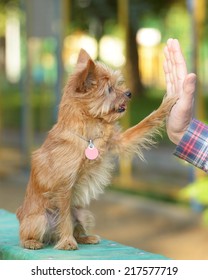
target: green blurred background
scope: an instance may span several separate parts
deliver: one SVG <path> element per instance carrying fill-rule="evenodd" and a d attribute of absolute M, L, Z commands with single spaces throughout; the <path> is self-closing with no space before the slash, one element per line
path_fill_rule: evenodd
<path fill-rule="evenodd" d="M 126 128 L 136 123 L 157 108 L 161 101 L 165 92 L 165 84 L 162 66 L 164 58 L 163 49 L 168 38 L 175 38 L 179 39 L 189 70 L 198 74 L 195 108 L 195 117 L 207 123 L 208 89 L 208 40 L 207 1 L 199 0 L 93 0 L 0 0 L 0 207 L 14 212 L 19 203 L 21 203 L 29 173 L 31 152 L 43 143 L 46 134 L 56 120 L 58 106 L 66 79 L 73 70 L 80 47 L 86 49 L 93 58 L 104 62 L 114 69 L 118 68 L 122 69 L 128 85 L 133 93 L 133 99 L 125 116 L 121 122 L 122 126 Z M 208 224 L 208 191 L 206 175 L 174 157 L 172 153 L 175 148 L 164 133 L 163 138 L 158 138 L 159 143 L 157 147 L 145 153 L 146 162 L 142 162 L 135 157 L 130 160 L 122 159 L 117 165 L 112 184 L 109 189 L 126 197 L 130 195 L 137 199 L 146 198 L 152 202 L 169 203 L 178 209 L 182 207 L 189 208 L 195 220 L 195 211 L 202 219 L 203 228 Z"/>

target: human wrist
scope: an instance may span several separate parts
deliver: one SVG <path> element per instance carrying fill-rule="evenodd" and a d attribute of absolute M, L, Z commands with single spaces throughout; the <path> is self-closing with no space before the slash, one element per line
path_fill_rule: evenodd
<path fill-rule="evenodd" d="M 169 136 L 170 141 L 177 145 L 178 145 L 186 132 L 189 126 L 189 123 L 188 125 L 179 131 L 168 131 L 167 129 L 168 138 Z"/>
<path fill-rule="evenodd" d="M 188 121 L 186 127 L 184 127 L 184 129 L 174 133 L 175 132 L 172 132 L 170 140 L 175 144 L 178 145 L 182 139 L 189 129 L 190 125 L 191 127 L 192 120 L 190 120 L 189 124 Z"/>
<path fill-rule="evenodd" d="M 183 137 L 183 136 L 185 132 L 184 130 L 183 132 L 177 133 L 172 136 L 172 140 L 171 140 L 174 144 L 178 145 Z"/>
<path fill-rule="evenodd" d="M 177 145 L 179 144 L 185 132 L 182 132 L 178 133 L 172 133 L 171 137 L 170 135 L 169 138 L 171 141 L 172 142 Z"/>

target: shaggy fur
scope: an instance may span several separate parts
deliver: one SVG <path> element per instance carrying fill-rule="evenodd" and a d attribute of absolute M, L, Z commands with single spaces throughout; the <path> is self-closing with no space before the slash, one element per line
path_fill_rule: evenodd
<path fill-rule="evenodd" d="M 81 50 L 79 55 L 74 74 L 71 75 L 66 85 L 59 109 L 58 121 L 50 131 L 43 145 L 33 153 L 30 176 L 23 205 L 16 211 L 20 224 L 20 238 L 22 246 L 29 249 L 39 249 L 48 243 L 54 243 L 56 249 L 73 250 L 78 248 L 77 243 L 93 244 L 99 242 L 99 237 L 87 235 L 88 228 L 92 221 L 90 213 L 84 209 L 92 199 L 96 199 L 110 182 L 113 165 L 114 154 L 124 153 L 128 154 L 136 153 L 142 158 L 141 150 L 153 144 L 153 138 L 162 126 L 167 115 L 176 101 L 176 98 L 165 98 L 159 108 L 135 126 L 122 133 L 117 121 L 124 113 L 131 95 L 119 71 L 113 71 L 106 66 L 98 62 L 94 62 L 85 51 Z M 99 156 L 93 160 L 87 159 L 84 153 L 91 139 L 99 152 Z"/>

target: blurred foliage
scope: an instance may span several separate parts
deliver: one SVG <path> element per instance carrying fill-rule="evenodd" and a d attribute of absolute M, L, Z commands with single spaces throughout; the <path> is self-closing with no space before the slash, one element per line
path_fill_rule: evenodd
<path fill-rule="evenodd" d="M 54 119 L 53 116 L 54 111 L 53 110 L 55 102 L 55 98 L 50 88 L 46 89 L 46 88 L 42 89 L 41 87 L 36 87 L 35 91 L 33 92 L 32 99 L 33 124 L 33 128 L 38 132 L 41 132 L 49 130 L 53 124 Z M 20 129 L 20 125 L 22 120 L 22 112 L 23 106 L 22 97 L 19 93 L 17 88 L 13 87 L 8 90 L 4 91 L 1 95 L 2 101 L 1 100 L 2 107 L 1 112 L 3 116 L 2 123 L 2 128 L 12 129 L 16 130 Z"/>
<path fill-rule="evenodd" d="M 157 1 L 153 0 L 140 1 L 136 0 L 131 0 L 127 1 L 128 5 L 125 11 L 127 10 L 127 16 L 121 14 L 121 6 L 126 4 L 120 0 L 71 0 L 70 28 L 70 32 L 80 29 L 85 31 L 96 38 L 98 42 L 102 35 L 106 34 L 110 29 L 115 31 L 114 35 L 118 36 L 123 32 L 123 38 L 125 42 L 125 49 L 126 63 L 123 71 L 126 79 L 130 87 L 135 94 L 142 95 L 144 94 L 144 88 L 141 82 L 139 67 L 139 55 L 137 51 L 136 32 L 142 26 L 145 19 L 158 18 L 157 22 L 161 22 L 160 26 L 164 26 L 164 18 L 167 11 L 171 6 L 174 3 L 180 2 L 180 5 L 185 6 L 186 2 L 182 1 L 172 0 L 168 1 L 164 0 Z M 109 21 L 111 24 L 111 28 L 109 28 Z M 152 27 L 157 27 L 153 25 Z"/>
<path fill-rule="evenodd" d="M 207 227 L 208 225 L 208 177 L 206 176 L 198 178 L 196 181 L 195 181 L 186 186 L 185 188 L 180 191 L 179 196 L 180 199 L 183 200 L 190 202 L 192 202 L 193 206 L 195 204 L 199 210 L 202 210 L 202 218 L 203 222 Z"/>
<path fill-rule="evenodd" d="M 95 30 L 89 28 L 92 21 L 102 25 L 106 22 L 111 21 L 117 22 L 117 10 L 118 0 L 71 0 L 71 12 L 70 19 L 72 23 L 72 28 L 93 31 Z M 185 6 L 186 1 L 168 0 L 170 1 L 162 0 L 159 1 L 151 0 L 140 1 L 136 0 L 129 0 L 129 17 L 132 27 L 137 31 L 139 27 L 145 18 L 151 18 L 155 15 L 158 17 L 163 16 L 167 13 L 167 9 L 169 9 L 173 3 L 177 3 L 178 2 Z"/>
<path fill-rule="evenodd" d="M 0 23 L 0 36 L 2 36 L 4 34 L 5 30 L 6 14 L 5 10 L 5 6 L 2 5 L 2 3 L 0 3 L 0 20 L 1 18 Z"/>
<path fill-rule="evenodd" d="M 196 181 L 188 185 L 187 186 L 187 187 L 182 190 L 181 189 L 180 197 L 186 199 L 195 199 L 203 205 L 206 206 L 208 206 L 208 177 L 203 177 L 201 178 L 200 178 Z"/>
<path fill-rule="evenodd" d="M 5 32 L 6 16 L 7 11 L 9 8 L 10 7 L 17 7 L 19 3 L 19 0 L 0 0 L 0 36 L 3 36 Z"/>
<path fill-rule="evenodd" d="M 139 66 L 139 59 L 137 50 L 136 35 L 137 30 L 141 27 L 154 27 L 160 29 L 162 36 L 162 42 L 165 42 L 170 35 L 179 38 L 183 49 L 187 53 L 186 49 L 190 47 L 189 29 L 190 25 L 188 22 L 188 14 L 186 8 L 186 1 L 172 0 L 168 1 L 164 0 L 157 1 L 153 0 L 140 1 L 134 0 L 128 0 L 129 16 L 129 32 L 125 42 L 126 48 L 126 64 L 124 68 L 124 74 L 130 87 L 135 94 L 141 95 L 145 94 L 144 88 L 141 82 Z M 122 5 L 122 0 L 67 0 L 70 4 L 68 14 L 68 34 L 78 30 L 81 30 L 96 38 L 98 42 L 104 34 L 111 34 L 117 37 L 124 39 L 123 30 L 119 21 L 119 4 Z M 1 17 L 0 26 L 0 35 L 5 28 L 5 15 L 6 7 L 12 6 L 14 4 L 19 5 L 27 0 L 2 0 L 0 4 L 0 13 Z"/>

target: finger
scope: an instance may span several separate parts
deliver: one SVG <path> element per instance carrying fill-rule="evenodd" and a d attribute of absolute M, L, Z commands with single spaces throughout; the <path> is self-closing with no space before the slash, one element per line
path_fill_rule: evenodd
<path fill-rule="evenodd" d="M 166 59 L 163 63 L 163 69 L 166 75 L 167 74 L 169 73 L 167 60 Z"/>
<path fill-rule="evenodd" d="M 177 71 L 175 63 L 173 48 L 173 45 L 174 39 L 170 38 L 167 42 L 167 46 L 165 50 L 166 56 L 168 59 L 168 71 L 170 75 L 171 82 L 173 83 L 175 90 L 177 87 Z"/>
<path fill-rule="evenodd" d="M 177 39 L 173 39 L 172 43 L 172 47 L 171 49 L 173 53 L 177 53 L 179 55 L 176 62 L 180 63 L 184 63 L 185 61 L 184 56 L 183 56 L 179 42 Z"/>
<path fill-rule="evenodd" d="M 166 53 L 168 53 L 169 57 L 169 59 L 171 62 L 171 64 L 169 63 L 169 67 L 170 65 L 172 66 L 172 71 L 174 68 L 174 73 L 172 73 L 178 75 L 174 78 L 184 79 L 184 78 L 187 74 L 187 70 L 186 63 L 181 50 L 180 45 L 177 39 L 169 39 L 167 44 L 167 48 Z"/>
<path fill-rule="evenodd" d="M 172 50 L 172 45 L 173 39 L 171 38 L 170 37 L 167 41 L 167 46 L 169 50 Z"/>
<path fill-rule="evenodd" d="M 166 89 L 167 95 L 170 96 L 174 93 L 173 90 L 173 86 L 171 81 L 171 77 L 169 72 L 168 69 L 167 61 L 164 61 L 163 66 L 164 71 L 165 73 Z"/>
<path fill-rule="evenodd" d="M 167 46 L 164 48 L 165 62 L 166 63 L 164 71 L 167 73 L 170 73 L 172 71 L 172 67 L 170 58 L 170 54 Z"/>
<path fill-rule="evenodd" d="M 166 82 L 169 82 L 173 80 L 171 77 L 171 72 L 170 68 L 168 64 L 169 64 L 167 60 L 166 59 L 163 63 L 163 68 L 165 75 Z"/>
<path fill-rule="evenodd" d="M 184 80 L 187 74 L 187 68 L 185 60 L 181 51 L 180 45 L 177 39 L 172 39 L 169 43 L 168 47 L 169 49 L 169 53 L 171 53 L 172 71 L 171 69 L 174 82 L 176 92 L 179 93 L 180 96 L 183 95 L 183 86 Z"/>
<path fill-rule="evenodd" d="M 175 63 L 174 56 L 174 52 L 173 45 L 174 39 L 170 39 L 167 41 L 168 53 L 169 51 L 170 60 L 173 66 Z"/>
<path fill-rule="evenodd" d="M 164 49 L 164 53 L 166 60 L 169 60 L 170 58 L 168 47 L 167 44 Z"/>
<path fill-rule="evenodd" d="M 177 78 L 182 79 L 184 79 L 187 74 L 187 68 L 186 64 L 184 60 L 182 60 L 182 54 L 178 52 L 175 52 L 174 55 L 176 70 Z"/>
<path fill-rule="evenodd" d="M 187 74 L 187 68 L 185 60 L 181 50 L 180 45 L 177 39 L 174 39 L 172 42 L 172 51 L 175 67 L 176 65 L 176 70 L 177 78 L 182 79 L 184 79 Z"/>
<path fill-rule="evenodd" d="M 167 93 L 169 96 L 173 94 L 175 94 L 174 76 L 173 74 L 174 70 L 174 66 L 170 58 L 170 53 L 168 49 L 168 48 L 167 44 L 166 47 L 164 49 L 165 60 L 163 64 L 163 68 L 165 75 L 166 85 Z M 169 42 L 172 40 L 170 39 L 167 41 Z"/>
<path fill-rule="evenodd" d="M 178 71 L 177 67 L 179 66 L 181 66 L 176 64 L 177 60 L 175 60 L 176 51 L 180 51 L 180 47 L 178 41 L 174 39 L 170 38 L 171 39 L 168 39 L 166 47 L 164 48 L 164 52 L 166 60 L 163 67 L 164 67 L 164 71 L 166 75 L 166 79 L 167 89 L 168 93 L 173 94 L 179 93 L 183 91 L 182 90 L 183 80 L 185 76 L 181 75 L 180 74 L 180 78 L 182 78 L 182 82 L 178 77 Z M 181 61 L 182 60 L 179 60 L 179 64 Z M 179 70 L 180 72 L 180 67 Z"/>
<path fill-rule="evenodd" d="M 169 82 L 170 80 L 170 74 L 168 69 L 168 65 L 167 61 L 164 61 L 163 64 L 163 68 L 165 76 L 166 82 Z"/>

